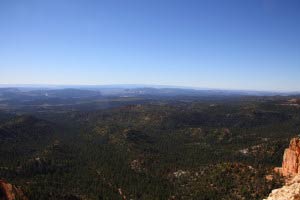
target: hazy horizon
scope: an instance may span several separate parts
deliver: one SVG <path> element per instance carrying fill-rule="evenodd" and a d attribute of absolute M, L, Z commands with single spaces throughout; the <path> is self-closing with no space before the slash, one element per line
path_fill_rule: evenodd
<path fill-rule="evenodd" d="M 123 84 L 152 85 L 163 85 L 175 87 L 183 87 L 217 89 L 239 90 L 276 91 L 300 91 L 300 11 L 300 1 L 294 0 L 256 0 L 250 1 L 230 0 L 226 1 L 214 0 L 184 0 L 146 1 L 129 0 L 93 1 L 48 0 L 42 1 L 33 0 L 25 1 L 0 1 L 0 84 L 87 85 L 116 85 Z"/>
<path fill-rule="evenodd" d="M 24 88 L 41 89 L 39 88 L 48 89 L 98 89 L 107 89 L 111 88 L 111 89 L 115 88 L 126 89 L 150 88 L 159 89 L 174 89 L 201 90 L 209 90 L 232 91 L 251 92 L 282 93 L 296 94 L 300 93 L 300 90 L 266 90 L 260 89 L 262 90 L 250 89 L 243 89 L 235 88 L 237 89 L 221 88 L 214 88 L 196 87 L 190 86 L 168 85 L 146 84 L 105 84 L 101 85 L 89 84 L 55 84 L 1 84 L 0 82 L 0 88 Z"/>

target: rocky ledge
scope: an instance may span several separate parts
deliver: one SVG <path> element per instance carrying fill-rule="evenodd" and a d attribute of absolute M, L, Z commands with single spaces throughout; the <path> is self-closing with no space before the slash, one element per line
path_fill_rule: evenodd
<path fill-rule="evenodd" d="M 300 175 L 296 175 L 292 180 L 287 183 L 281 188 L 273 190 L 272 192 L 266 200 L 300 200 Z"/>

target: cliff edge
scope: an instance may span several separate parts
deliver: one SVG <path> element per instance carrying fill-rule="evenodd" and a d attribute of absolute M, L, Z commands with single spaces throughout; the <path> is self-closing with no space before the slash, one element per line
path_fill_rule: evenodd
<path fill-rule="evenodd" d="M 296 175 L 292 180 L 287 183 L 282 187 L 278 189 L 273 190 L 269 196 L 266 200 L 300 200 L 300 175 Z"/>
<path fill-rule="evenodd" d="M 269 196 L 266 200 L 300 200 L 300 138 L 293 138 L 290 142 L 289 148 L 285 149 L 283 158 L 282 167 L 280 168 L 275 168 L 275 172 L 276 171 L 286 178 L 286 184 L 281 188 L 273 190 Z"/>

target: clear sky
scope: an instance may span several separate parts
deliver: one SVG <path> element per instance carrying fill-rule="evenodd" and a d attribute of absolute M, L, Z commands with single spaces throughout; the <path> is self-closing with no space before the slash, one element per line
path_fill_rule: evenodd
<path fill-rule="evenodd" d="M 188 86 L 209 88 L 300 91 L 300 0 L 104 0 L 0 0 L 0 84 L 151 84 Z"/>

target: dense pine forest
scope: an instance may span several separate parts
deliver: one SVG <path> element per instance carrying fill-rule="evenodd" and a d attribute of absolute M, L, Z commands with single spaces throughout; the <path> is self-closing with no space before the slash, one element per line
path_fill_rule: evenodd
<path fill-rule="evenodd" d="M 262 199 L 268 195 L 271 190 L 282 185 L 282 178 L 273 172 L 273 167 L 281 165 L 284 148 L 288 146 L 289 140 L 299 132 L 300 124 L 300 105 L 296 96 L 264 96 L 209 94 L 202 95 L 182 94 L 172 96 L 159 94 L 149 95 L 113 95 L 104 97 L 97 92 L 87 91 L 67 90 L 63 92 L 47 91 L 47 97 L 41 91 L 25 92 L 9 89 L 2 89 L 0 98 L 0 178 L 20 187 L 30 200 L 63 199 L 99 200 L 124 199 L 148 200 L 163 199 L 248 199 Z"/>

